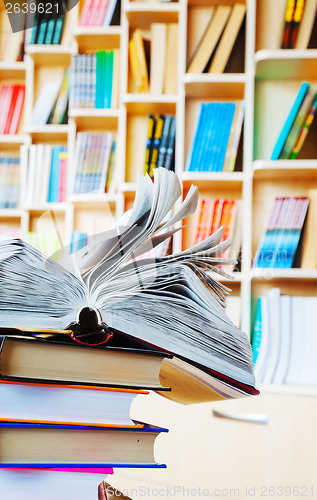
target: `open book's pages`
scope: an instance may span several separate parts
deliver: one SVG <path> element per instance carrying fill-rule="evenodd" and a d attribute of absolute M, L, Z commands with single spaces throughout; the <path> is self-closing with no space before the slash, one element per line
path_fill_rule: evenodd
<path fill-rule="evenodd" d="M 185 199 L 166 223 L 161 222 L 181 195 L 181 186 L 177 176 L 173 172 L 160 168 L 155 170 L 154 184 L 148 176 L 140 176 L 133 208 L 118 221 L 113 229 L 90 239 L 85 247 L 70 256 L 67 247 L 60 251 L 59 261 L 45 258 L 41 253 L 22 241 L 14 239 L 0 242 L 0 312 L 3 327 L 64 329 L 78 318 L 79 311 L 88 306 L 96 309 L 109 327 L 123 332 L 145 343 L 178 356 L 192 364 L 204 367 L 249 387 L 254 387 L 252 351 L 246 335 L 239 330 L 225 314 L 224 303 L 229 290 L 205 271 L 212 270 L 222 275 L 227 276 L 222 266 L 234 262 L 220 257 L 230 245 L 230 240 L 221 242 L 222 228 L 187 250 L 157 259 L 141 259 L 137 258 L 169 237 L 179 229 L 174 225 L 195 211 L 198 199 L 198 189 L 192 185 Z M 167 227 L 172 228 L 162 233 Z"/>

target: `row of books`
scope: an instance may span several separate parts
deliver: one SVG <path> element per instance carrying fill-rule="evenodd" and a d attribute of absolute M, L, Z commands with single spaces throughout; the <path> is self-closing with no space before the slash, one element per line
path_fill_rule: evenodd
<path fill-rule="evenodd" d="M 32 144 L 28 151 L 25 146 L 21 146 L 21 177 L 22 185 L 25 186 L 25 199 L 21 202 L 27 206 L 38 203 L 54 202 L 55 203 L 65 201 L 67 196 L 66 188 L 67 186 L 67 150 L 66 146 L 42 144 L 34 145 Z"/>
<path fill-rule="evenodd" d="M 96 193 L 102 193 L 108 191 L 112 176 L 115 162 L 115 156 L 116 142 L 111 132 L 103 134 L 94 134 L 83 132 L 78 132 L 76 141 L 73 166 L 74 176 L 73 186 L 72 190 L 74 194 L 95 192 Z"/>
<path fill-rule="evenodd" d="M 114 108 L 118 106 L 119 64 L 119 50 L 100 50 L 93 54 L 79 54 L 72 57 L 71 68 L 71 80 L 70 99 L 71 107 L 100 108 Z"/>
<path fill-rule="evenodd" d="M 153 93 L 158 94 L 162 93 L 173 94 L 177 93 L 177 71 L 178 65 L 177 61 L 178 41 L 178 25 L 175 23 L 166 24 L 160 23 L 155 23 L 151 25 L 150 34 L 150 38 L 145 37 L 140 29 L 135 29 L 129 43 L 129 65 L 132 78 L 130 91 L 141 93 Z"/>
<path fill-rule="evenodd" d="M 316 297 L 282 295 L 280 289 L 272 288 L 268 294 L 258 298 L 256 308 L 252 341 L 256 377 L 258 382 L 278 384 L 294 384 L 317 385 L 317 372 L 315 358 L 317 343 L 315 320 L 317 301 Z"/>
<path fill-rule="evenodd" d="M 80 26 L 103 26 L 116 25 L 120 24 L 120 8 L 121 0 L 85 0 L 83 7 L 80 14 L 79 23 Z"/>
<path fill-rule="evenodd" d="M 36 0 L 33 2 L 29 2 L 26 18 L 26 26 L 24 42 L 24 48 L 30 44 L 60 44 L 62 35 L 67 5 L 67 1 L 57 0 L 53 4 L 40 2 L 42 0 Z"/>
<path fill-rule="evenodd" d="M 237 260 L 240 252 L 242 237 L 242 208 L 240 200 L 230 199 L 214 199 L 202 198 L 200 201 L 197 224 L 195 232 L 194 245 L 198 244 L 207 238 L 221 227 L 223 228 L 221 242 L 226 240 L 228 238 L 232 239 L 233 242 L 229 249 L 224 253 L 223 257 Z M 226 266 L 226 270 L 233 270 L 234 266 L 232 264 L 230 268 Z"/>
<path fill-rule="evenodd" d="M 0 134 L 16 134 L 18 130 L 20 123 L 24 102 L 25 94 L 25 85 L 7 84 L 5 83 L 0 85 L 0 107 L 1 111 L 0 124 Z"/>
<path fill-rule="evenodd" d="M 16 156 L 8 155 L 0 155 L 0 208 L 16 208 L 18 204 L 19 200 L 20 184 L 20 158 Z"/>
<path fill-rule="evenodd" d="M 244 101 L 226 102 L 219 102 L 215 101 L 207 103 L 200 103 L 199 111 L 185 166 L 185 171 L 215 172 L 213 171 L 233 171 L 235 167 L 239 143 L 240 141 L 244 115 Z"/>
<path fill-rule="evenodd" d="M 68 112 L 69 90 L 69 83 L 70 73 L 68 68 L 61 79 L 51 80 L 43 84 L 35 103 L 30 120 L 30 124 L 34 126 L 40 126 L 48 124 L 64 124 L 68 122 Z"/>
<path fill-rule="evenodd" d="M 211 16 L 208 21 L 200 39 L 192 54 L 188 54 L 187 73 L 200 73 L 204 72 L 215 73 L 220 73 L 224 72 L 234 45 L 242 26 L 246 11 L 246 5 L 242 3 L 235 3 L 232 5 L 224 5 L 220 4 L 211 8 Z"/>
<path fill-rule="evenodd" d="M 271 156 L 271 160 L 286 159 L 296 159 L 305 141 L 310 128 L 316 114 L 317 106 L 317 90 L 316 86 L 312 85 L 307 82 L 303 82 L 300 87 L 292 107 L 282 128 L 275 145 Z"/>
<path fill-rule="evenodd" d="M 154 169 L 156 168 L 163 167 L 169 170 L 174 170 L 175 164 L 175 149 L 176 127 L 176 120 L 175 116 L 165 115 L 160 115 L 157 117 L 151 114 L 148 118 L 148 128 L 146 145 L 144 169 L 144 174 L 148 173 L 152 179 L 154 176 Z"/>
<path fill-rule="evenodd" d="M 282 38 L 281 47 L 283 49 L 304 49 L 308 48 L 310 37 L 313 30 L 314 23 L 316 20 L 317 8 L 315 0 L 287 0 L 284 18 L 284 25 L 281 37 Z"/>
<path fill-rule="evenodd" d="M 253 267 L 270 268 L 286 268 L 299 267 L 299 245 L 309 204 L 309 198 L 305 196 L 303 197 L 280 197 L 276 198 L 274 204 L 266 230 L 262 237 L 255 256 Z"/>

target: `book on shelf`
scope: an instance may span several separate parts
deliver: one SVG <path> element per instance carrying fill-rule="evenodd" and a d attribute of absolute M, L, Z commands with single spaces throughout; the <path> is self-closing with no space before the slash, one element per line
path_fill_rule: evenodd
<path fill-rule="evenodd" d="M 254 260 L 253 267 L 268 268 L 286 268 L 299 267 L 298 263 L 300 260 L 301 254 L 300 250 L 303 230 L 309 204 L 309 197 L 277 197 L 275 201 L 266 230 L 258 246 Z"/>
<path fill-rule="evenodd" d="M 97 472 L 92 472 L 87 468 L 80 471 L 76 470 L 70 470 L 38 469 L 31 468 L 17 469 L 10 469 L 0 468 L 0 490 L 5 493 L 6 500 L 16 500 L 19 498 L 24 498 L 24 500 L 36 500 L 40 499 L 51 500 L 61 499 L 74 500 L 98 500 L 98 484 L 108 478 L 109 474 L 114 473 L 111 468 L 97 470 Z"/>
<path fill-rule="evenodd" d="M 120 25 L 120 8 L 121 0 L 85 0 L 84 4 L 81 11 L 79 19 L 79 26 L 101 26 Z"/>
<path fill-rule="evenodd" d="M 199 111 L 197 116 L 195 128 L 188 153 L 185 168 L 186 171 L 210 172 L 229 171 L 233 171 L 235 167 L 243 122 L 244 110 L 244 105 L 243 101 L 229 102 L 221 102 L 216 101 L 207 103 L 200 103 Z"/>
<path fill-rule="evenodd" d="M 16 155 L 0 155 L 0 208 L 17 208 L 19 203 L 20 193 L 20 157 Z"/>
<path fill-rule="evenodd" d="M 240 252 L 242 239 L 242 208 L 240 200 L 218 199 L 207 199 L 203 198 L 200 203 L 200 208 L 197 227 L 196 228 L 194 243 L 195 245 L 207 238 L 221 227 L 223 230 L 221 241 L 224 241 L 229 238 L 232 242 L 231 246 L 224 254 L 224 256 L 237 260 Z M 228 271 L 233 271 L 234 265 L 224 267 Z"/>
<path fill-rule="evenodd" d="M 62 35 L 67 8 L 67 1 L 66 3 L 59 0 L 50 9 L 49 5 L 45 8 L 41 8 L 41 4 L 38 0 L 33 4 L 37 8 L 31 8 L 27 11 L 26 20 L 26 30 L 24 43 L 24 47 L 30 44 L 60 44 L 61 42 Z"/>
<path fill-rule="evenodd" d="M 1 450 L 0 467 L 28 468 L 33 467 L 40 468 L 69 466 L 74 467 L 146 467 L 164 468 L 165 465 L 156 463 L 154 459 L 153 447 L 156 437 L 162 432 L 167 432 L 167 429 L 146 424 L 136 425 L 132 427 L 109 427 L 102 425 L 97 426 L 89 424 L 48 423 L 44 421 L 36 420 L 32 421 L 0 421 L 0 432 L 2 444 Z"/>
<path fill-rule="evenodd" d="M 150 28 L 151 32 L 151 48 L 150 71 L 150 93 L 157 95 L 159 95 L 163 93 L 165 71 L 166 67 L 166 52 L 167 30 L 167 23 L 152 23 Z"/>
<path fill-rule="evenodd" d="M 118 73 L 119 67 L 119 52 L 116 48 L 115 50 L 99 50 L 92 54 L 80 54 L 72 56 L 71 67 L 70 107 L 105 109 L 116 108 L 118 104 L 118 93 L 117 89 L 119 82 L 119 77 Z"/>
<path fill-rule="evenodd" d="M 252 338 L 252 343 L 254 352 L 255 374 L 259 383 L 316 385 L 317 381 L 317 374 L 314 359 L 314 353 L 316 349 L 316 340 L 314 320 L 314 314 L 317 303 L 316 297 L 282 295 L 280 289 L 272 288 L 268 294 L 258 298 Z"/>
<path fill-rule="evenodd" d="M 21 146 L 21 174 L 25 191 L 23 199 L 23 204 L 28 205 L 39 203 L 56 203 L 66 201 L 67 165 L 67 147 L 60 145 L 37 144 L 39 145 L 32 144 L 28 150 L 26 146 Z"/>
<path fill-rule="evenodd" d="M 219 258 L 231 244 L 228 240 L 221 242 L 222 229 L 218 230 L 204 241 L 185 251 L 158 259 L 132 259 L 144 253 L 150 241 L 153 247 L 170 237 L 179 228 L 171 229 L 179 221 L 189 216 L 196 208 L 199 193 L 193 185 L 185 199 L 166 223 L 161 222 L 179 197 L 181 192 L 180 182 L 175 174 L 167 169 L 154 169 L 154 184 L 148 176 L 139 176 L 139 183 L 133 208 L 120 219 L 112 229 L 88 239 L 88 245 L 69 257 L 69 247 L 60 248 L 58 261 L 43 258 L 42 254 L 23 241 L 9 240 L 1 242 L 0 251 L 1 282 L 0 305 L 3 327 L 63 330 L 69 326 L 76 332 L 81 330 L 80 321 L 81 314 L 90 318 L 95 308 L 100 312 L 100 318 L 113 332 L 125 332 L 120 335 L 137 342 L 143 347 L 158 349 L 181 359 L 223 383 L 240 390 L 245 394 L 256 394 L 252 369 L 252 352 L 246 336 L 227 317 L 224 309 L 226 288 L 205 270 L 210 270 L 225 276 L 225 272 L 216 266 L 235 263 L 232 259 Z M 14 345 L 23 350 L 32 350 L 23 358 L 28 361 L 36 345 L 47 350 L 43 360 L 52 355 L 59 346 L 37 341 L 25 342 L 9 339 L 10 345 Z M 80 356 L 80 350 L 78 345 L 63 347 L 64 351 L 71 349 Z M 95 350 L 88 348 L 90 352 L 104 357 L 107 349 Z M 16 266 L 10 265 L 11 255 L 15 256 Z M 37 269 L 33 279 L 28 278 L 31 274 L 31 269 Z M 9 305 L 12 300 L 15 305 L 14 312 Z M 119 337 L 114 335 L 109 345 Z M 169 228 L 164 235 L 157 233 Z M 82 377 L 84 368 L 79 364 Z M 45 306 L 42 300 L 45 289 Z M 23 287 L 20 279 L 23 274 Z"/>
<path fill-rule="evenodd" d="M 314 30 L 316 31 L 317 9 L 317 0 L 306 0 L 302 19 L 300 23 L 298 31 L 298 35 L 295 44 L 295 48 L 304 50 L 309 48 L 312 35 Z"/>
<path fill-rule="evenodd" d="M 144 174 L 148 173 L 152 179 L 154 176 L 154 169 L 161 167 L 165 168 L 168 170 L 174 170 L 175 166 L 175 149 L 176 127 L 176 120 L 175 116 L 165 115 L 162 114 L 157 117 L 152 114 L 148 116 L 148 127 L 146 143 L 144 169 Z"/>
<path fill-rule="evenodd" d="M 135 425 L 130 416 L 130 407 L 136 396 L 141 394 L 146 395 L 147 391 L 74 385 L 57 385 L 41 383 L 19 382 L 0 379 L 0 391 L 2 403 L 0 411 L 0 420 L 24 421 L 31 420 L 55 421 L 60 423 L 67 422 L 80 423 L 101 424 L 107 426 L 117 426 L 134 427 Z"/>
<path fill-rule="evenodd" d="M 178 23 L 169 23 L 167 26 L 166 54 L 166 61 L 164 78 L 163 89 L 164 94 L 177 94 L 177 86 L 178 78 L 177 80 L 178 66 Z"/>
<path fill-rule="evenodd" d="M 0 84 L 0 104 L 1 108 L 0 127 L 0 134 L 17 134 L 20 124 L 23 107 L 24 103 L 25 93 L 25 85 L 19 85 L 6 83 Z"/>
<path fill-rule="evenodd" d="M 107 182 L 108 173 L 112 167 L 110 163 L 111 159 L 112 146 L 114 139 L 112 132 L 94 134 L 83 132 L 78 132 L 76 140 L 73 164 L 73 185 L 72 190 L 73 194 L 90 193 L 105 193 Z"/>
<path fill-rule="evenodd" d="M 67 123 L 68 119 L 69 84 L 69 71 L 67 68 L 62 78 L 63 79 L 49 81 L 44 83 L 35 102 L 30 121 L 30 126 L 42 126 L 48 124 L 63 124 Z"/>
<path fill-rule="evenodd" d="M 311 269 L 317 269 L 317 256 L 316 247 L 317 243 L 316 238 L 317 208 L 317 189 L 312 189 L 308 191 L 309 202 L 308 213 L 305 231 L 304 233 L 302 254 L 301 265 L 302 268 Z"/>
<path fill-rule="evenodd" d="M 189 55 L 187 70 L 188 73 L 201 73 L 205 72 L 214 73 L 221 73 L 225 71 L 228 61 L 240 32 L 246 11 L 246 5 L 241 3 L 234 3 L 233 6 L 225 5 L 218 5 L 211 8 L 211 15 L 210 20 L 195 48 Z"/>
<path fill-rule="evenodd" d="M 129 47 L 129 65 L 132 77 L 132 80 L 138 93 L 149 93 L 149 66 L 150 62 L 149 53 L 150 49 L 148 41 L 143 38 L 141 30 L 139 29 L 134 30 L 133 34 L 129 42 L 128 49 Z"/>
<path fill-rule="evenodd" d="M 283 125 L 274 147 L 271 157 L 271 160 L 285 159 L 296 159 L 305 140 L 310 126 L 316 113 L 317 99 L 317 90 L 315 86 L 311 85 L 307 82 L 303 82 L 301 85 L 291 109 Z"/>

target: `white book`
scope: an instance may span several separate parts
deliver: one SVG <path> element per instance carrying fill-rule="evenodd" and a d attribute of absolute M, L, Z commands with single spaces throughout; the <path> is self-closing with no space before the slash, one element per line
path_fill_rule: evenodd
<path fill-rule="evenodd" d="M 32 144 L 30 147 L 29 152 L 28 164 L 27 171 L 27 188 L 26 193 L 25 202 L 27 206 L 32 204 L 35 190 L 35 180 L 36 158 L 36 154 L 37 146 Z"/>
<path fill-rule="evenodd" d="M 44 144 L 37 144 L 36 147 L 35 166 L 34 191 L 33 196 L 32 203 L 39 203 L 41 202 L 42 180 L 43 171 L 44 149 Z"/>
<path fill-rule="evenodd" d="M 276 370 L 272 382 L 276 384 L 284 384 L 290 355 L 290 342 L 291 320 L 291 297 L 286 295 L 280 296 L 280 336 L 281 334 L 280 343 L 280 350 Z"/>
<path fill-rule="evenodd" d="M 98 484 L 106 478 L 107 474 L 101 473 L 68 472 L 64 471 L 44 470 L 12 470 L 0 469 L 0 488 L 1 494 L 5 500 L 45 500 L 96 500 L 98 496 Z"/>
<path fill-rule="evenodd" d="M 41 126 L 46 124 L 59 92 L 61 85 L 62 81 L 50 81 L 45 83 L 44 83 L 34 106 L 30 121 L 31 126 Z"/>
<path fill-rule="evenodd" d="M 296 384 L 300 383 L 300 376 L 303 359 L 303 312 L 304 314 L 303 305 L 303 297 L 296 297 L 291 298 L 291 309 L 292 313 L 291 318 L 291 332 L 290 355 L 289 364 L 285 381 L 288 384 Z"/>
<path fill-rule="evenodd" d="M 263 383 L 272 383 L 278 362 L 280 351 L 281 336 L 280 331 L 280 291 L 277 287 L 270 290 L 267 296 L 268 300 L 269 312 L 269 325 L 270 347 L 268 355 L 268 359 L 265 373 L 263 379 Z"/>

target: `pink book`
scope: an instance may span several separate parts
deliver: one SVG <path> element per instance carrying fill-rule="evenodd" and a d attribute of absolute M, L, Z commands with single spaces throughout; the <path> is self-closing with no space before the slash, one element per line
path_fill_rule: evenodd
<path fill-rule="evenodd" d="M 25 86 L 20 84 L 13 113 L 9 130 L 8 134 L 16 134 L 18 130 L 22 113 L 25 95 Z"/>
<path fill-rule="evenodd" d="M 60 153 L 60 162 L 59 181 L 58 198 L 58 202 L 62 202 L 66 200 L 67 194 L 67 159 L 68 157 L 67 152 L 64 152 Z"/>
<path fill-rule="evenodd" d="M 11 104 L 11 102 L 13 94 L 14 85 L 10 85 L 5 86 L 7 87 L 4 90 L 3 100 L 2 102 L 1 113 L 0 130 L 0 134 L 4 134 L 5 129 L 8 116 Z"/>
<path fill-rule="evenodd" d="M 108 0 L 94 0 L 93 7 L 89 23 L 90 26 L 100 26 L 102 25 L 106 10 L 108 4 Z"/>
<path fill-rule="evenodd" d="M 80 26 L 88 26 L 89 24 L 89 20 L 91 16 L 91 13 L 93 8 L 94 0 L 85 0 L 85 2 L 80 16 L 79 23 Z"/>

